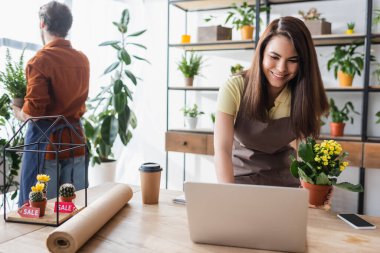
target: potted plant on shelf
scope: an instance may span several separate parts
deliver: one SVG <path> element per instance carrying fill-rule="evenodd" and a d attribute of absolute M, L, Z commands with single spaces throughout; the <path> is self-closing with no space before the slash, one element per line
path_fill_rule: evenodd
<path fill-rule="evenodd" d="M 355 22 L 350 22 L 348 23 L 347 24 L 347 28 L 345 32 L 345 34 L 351 35 L 352 34 L 356 32 L 354 30 L 355 26 Z"/>
<path fill-rule="evenodd" d="M 194 76 L 199 75 L 200 69 L 203 63 L 201 55 L 197 55 L 193 52 L 192 51 L 189 57 L 186 51 L 182 56 L 181 60 L 178 64 L 178 69 L 181 71 L 185 78 L 185 85 L 188 86 L 193 86 Z"/>
<path fill-rule="evenodd" d="M 31 191 L 32 190 L 29 194 L 29 201 L 31 206 L 34 207 L 39 208 L 40 210 L 39 218 L 45 215 L 47 200 L 43 195 L 44 184 L 40 183 L 36 183 L 36 185 L 31 187 Z"/>
<path fill-rule="evenodd" d="M 224 27 L 220 25 L 208 25 L 210 26 L 206 26 L 198 27 L 197 32 L 198 42 L 211 42 L 223 40 L 231 40 L 232 38 L 232 29 L 228 27 Z M 212 20 L 216 19 L 218 17 L 211 15 L 203 20 L 207 23 L 208 23 Z"/>
<path fill-rule="evenodd" d="M 355 192 L 362 192 L 363 188 L 360 184 L 354 185 L 350 183 L 346 182 L 337 183 L 337 180 L 342 171 L 348 166 L 348 162 L 344 160 L 348 156 L 348 152 L 343 152 L 341 145 L 337 142 L 333 140 L 325 140 L 318 144 L 311 138 L 307 138 L 306 142 L 300 142 L 298 149 L 298 156 L 301 160 L 297 160 L 294 156 L 290 156 L 291 162 L 290 170 L 292 175 L 301 180 L 301 185 L 309 191 L 309 204 L 316 206 L 321 206 L 326 202 L 328 195 L 331 191 L 333 186 Z"/>
<path fill-rule="evenodd" d="M 186 120 L 186 124 L 189 129 L 195 129 L 197 124 L 198 116 L 204 114 L 204 112 L 198 110 L 198 108 L 197 104 L 194 104 L 193 107 L 186 107 L 186 106 L 181 109 Z"/>
<path fill-rule="evenodd" d="M 244 67 L 243 66 L 239 64 L 234 64 L 236 65 L 231 66 L 230 70 L 232 75 L 238 74 L 242 72 L 244 69 Z"/>
<path fill-rule="evenodd" d="M 312 35 L 316 35 L 331 34 L 331 23 L 326 21 L 325 19 L 320 17 L 320 12 L 319 14 L 316 8 L 310 8 L 310 9 L 306 14 L 302 11 L 301 10 L 298 12 L 302 17 L 306 26 L 309 30 L 311 34 Z"/>
<path fill-rule="evenodd" d="M 126 9 L 122 11 L 121 17 L 119 22 L 113 22 L 118 31 L 121 39 L 103 42 L 98 46 L 107 46 L 112 47 L 115 51 L 115 62 L 105 69 L 104 75 L 111 74 L 111 78 L 109 85 L 102 87 L 100 92 L 94 98 L 89 100 L 87 104 L 88 110 L 84 120 L 84 129 L 85 133 L 92 157 L 92 165 L 98 164 L 103 166 L 97 166 L 89 171 L 90 184 L 95 185 L 105 181 L 113 181 L 116 166 L 116 162 L 112 157 L 112 148 L 117 137 L 119 137 L 123 145 L 126 146 L 132 138 L 132 133 L 129 127 L 136 128 L 137 124 L 137 119 L 135 114 L 131 108 L 131 104 L 133 97 L 132 91 L 137 84 L 139 78 L 137 78 L 131 69 L 131 64 L 136 60 L 149 62 L 145 59 L 134 54 L 128 47 L 135 46 L 146 50 L 146 46 L 133 42 L 133 38 L 142 35 L 146 30 L 139 31 L 134 33 L 127 34 L 130 18 L 129 11 Z"/>
<path fill-rule="evenodd" d="M 22 108 L 24 102 L 24 98 L 26 94 L 26 81 L 24 69 L 24 59 L 23 61 L 24 54 L 23 50 L 18 61 L 19 62 L 13 62 L 12 57 L 8 48 L 7 48 L 6 52 L 6 56 L 5 71 L 0 71 L 0 81 L 3 85 L 3 87 L 12 98 L 12 103 L 16 106 Z"/>
<path fill-rule="evenodd" d="M 352 86 L 353 79 L 356 73 L 360 76 L 363 69 L 364 63 L 364 55 L 355 51 L 359 45 L 352 44 L 347 46 L 342 46 L 340 45 L 335 47 L 335 50 L 332 56 L 327 63 L 327 68 L 329 72 L 333 67 L 334 71 L 334 75 L 335 79 L 339 78 L 339 84 L 344 87 L 348 87 Z"/>
<path fill-rule="evenodd" d="M 335 137 L 338 136 L 343 136 L 345 124 L 344 122 L 346 121 L 350 121 L 352 125 L 354 120 L 353 117 L 349 116 L 349 115 L 351 111 L 354 113 L 359 115 L 359 114 L 354 108 L 353 104 L 349 101 L 345 103 L 342 109 L 340 109 L 336 106 L 335 101 L 331 98 L 330 97 L 329 105 L 329 109 L 332 120 L 330 124 L 330 134 Z"/>
<path fill-rule="evenodd" d="M 378 118 L 379 119 L 375 122 L 378 124 L 380 124 L 380 112 L 379 110 L 376 114 L 376 115 Z"/>
<path fill-rule="evenodd" d="M 74 200 L 76 196 L 75 191 L 76 191 L 74 185 L 69 183 L 65 183 L 60 186 L 59 191 L 60 201 L 63 202 L 72 202 L 73 198 Z"/>
<path fill-rule="evenodd" d="M 241 34 L 242 40 L 252 40 L 253 38 L 254 27 L 256 16 L 256 6 L 251 6 L 245 1 L 239 6 L 234 3 L 231 5 L 232 10 L 228 12 L 228 15 L 225 21 L 225 25 L 231 20 L 233 27 L 237 30 L 241 30 Z M 263 12 L 269 9 L 265 6 L 260 6 L 260 12 Z M 262 22 L 261 17 L 259 26 Z"/>

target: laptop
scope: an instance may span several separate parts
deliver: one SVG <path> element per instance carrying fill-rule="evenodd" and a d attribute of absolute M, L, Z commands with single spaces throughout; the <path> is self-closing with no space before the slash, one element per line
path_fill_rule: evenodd
<path fill-rule="evenodd" d="M 184 187 L 188 220 L 191 240 L 196 243 L 201 243 L 258 249 L 293 252 L 304 252 L 306 248 L 306 234 L 308 199 L 307 189 L 295 188 L 234 184 L 222 184 L 191 182 L 185 182 Z"/>

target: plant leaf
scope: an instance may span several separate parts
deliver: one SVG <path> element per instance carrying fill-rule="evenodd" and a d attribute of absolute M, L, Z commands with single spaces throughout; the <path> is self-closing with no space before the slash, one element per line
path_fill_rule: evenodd
<path fill-rule="evenodd" d="M 123 60 L 123 61 L 126 65 L 130 65 L 131 63 L 131 58 L 127 51 L 123 48 L 120 52 L 119 50 L 121 60 Z"/>
<path fill-rule="evenodd" d="M 121 132 L 126 133 L 130 119 L 131 113 L 130 107 L 129 109 L 128 105 L 125 105 L 124 110 L 118 113 L 118 119 L 119 129 L 119 133 Z"/>
<path fill-rule="evenodd" d="M 132 72 L 128 70 L 125 70 L 125 73 L 128 77 L 133 83 L 135 86 L 137 83 L 137 82 L 136 78 Z"/>
<path fill-rule="evenodd" d="M 113 115 L 107 115 L 104 119 L 102 123 L 100 133 L 101 131 L 101 137 L 105 144 L 110 145 L 112 146 L 116 138 L 118 130 L 118 123 L 116 119 Z"/>
<path fill-rule="evenodd" d="M 135 37 L 140 35 L 146 32 L 146 28 L 145 30 L 139 31 L 131 34 L 126 37 Z"/>
<path fill-rule="evenodd" d="M 109 67 L 107 67 L 103 74 L 105 74 L 109 73 L 114 70 L 119 66 L 120 62 L 116 62 L 112 63 Z"/>
<path fill-rule="evenodd" d="M 316 184 L 319 185 L 330 185 L 330 181 L 327 175 L 323 172 L 321 172 L 318 176 L 317 174 L 316 180 Z"/>
<path fill-rule="evenodd" d="M 361 185 L 361 184 L 354 185 L 350 183 L 346 182 L 343 182 L 339 183 L 333 184 L 337 187 L 354 192 L 363 192 L 364 190 L 362 186 Z"/>
<path fill-rule="evenodd" d="M 298 173 L 301 179 L 311 184 L 315 184 L 312 179 L 308 176 L 306 174 L 303 170 L 299 168 L 298 171 Z"/>
<path fill-rule="evenodd" d="M 114 40 L 110 41 L 106 41 L 98 45 L 100 46 L 104 46 L 115 45 L 119 43 L 120 43 L 120 41 Z"/>
<path fill-rule="evenodd" d="M 314 154 L 313 153 L 313 148 L 311 144 L 307 143 L 300 143 L 299 146 L 298 154 L 300 158 L 302 158 L 303 161 L 308 162 L 313 161 Z"/>

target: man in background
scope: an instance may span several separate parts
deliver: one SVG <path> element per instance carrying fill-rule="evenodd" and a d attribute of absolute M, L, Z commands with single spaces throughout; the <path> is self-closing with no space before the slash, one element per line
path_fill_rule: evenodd
<path fill-rule="evenodd" d="M 85 143 L 80 118 L 85 112 L 85 102 L 88 96 L 89 82 L 89 62 L 86 56 L 72 47 L 70 41 L 65 39 L 71 27 L 73 18 L 70 9 L 64 4 L 53 1 L 41 7 L 39 13 L 41 37 L 44 45 L 28 63 L 26 67 L 27 91 L 23 108 L 13 107 L 15 115 L 19 120 L 24 121 L 31 117 L 62 115 L 70 122 L 73 128 L 68 127 L 62 120 L 48 132 L 50 141 L 54 143 L 63 143 L 80 144 Z M 57 194 L 57 184 L 73 183 L 77 190 L 87 186 L 87 179 L 85 173 L 88 164 L 85 158 L 86 148 L 82 147 L 60 153 L 58 164 L 60 171 L 58 179 L 57 166 L 54 153 L 42 153 L 38 162 L 38 154 L 33 152 L 23 152 L 19 201 L 19 207 L 28 201 L 30 189 L 36 182 L 37 173 L 48 174 L 51 178 L 47 191 L 47 198 L 55 198 Z M 25 139 L 25 145 L 36 142 L 41 136 L 40 129 L 45 131 L 53 124 L 54 118 L 40 119 L 28 123 Z M 45 144 L 29 146 L 25 148 L 52 151 L 56 150 L 53 145 L 48 145 L 44 139 Z M 59 151 L 73 146 L 56 144 Z"/>

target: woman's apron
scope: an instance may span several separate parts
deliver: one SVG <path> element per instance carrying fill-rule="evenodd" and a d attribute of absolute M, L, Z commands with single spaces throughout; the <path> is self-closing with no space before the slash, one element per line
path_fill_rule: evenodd
<path fill-rule="evenodd" d="M 249 120 L 243 119 L 239 112 L 234 127 L 234 136 L 232 156 L 232 160 L 234 169 L 235 183 L 279 186 L 299 187 L 299 180 L 293 177 L 290 172 L 290 162 L 289 155 L 295 153 L 294 149 L 288 144 L 295 139 L 295 135 L 292 129 L 291 124 L 290 117 L 286 117 L 269 121 L 267 124 L 256 120 Z"/>
<path fill-rule="evenodd" d="M 29 192 L 31 191 L 31 187 L 34 186 L 37 181 L 36 176 L 43 171 L 44 162 L 46 153 L 42 152 L 37 153 L 35 152 L 24 152 L 22 156 L 19 199 L 18 205 L 21 206 L 29 200 Z M 45 150 L 49 142 L 46 138 L 42 137 L 41 130 L 46 133 L 45 134 L 48 138 L 52 134 L 58 132 L 58 139 L 60 140 L 64 129 L 68 128 L 67 124 L 57 124 L 50 129 L 49 132 L 46 132 L 53 123 L 55 121 L 47 120 L 37 120 L 39 121 L 30 122 L 28 123 L 24 141 L 24 145 L 26 145 L 40 141 L 39 148 L 37 144 L 31 145 L 24 148 L 26 150 Z M 81 127 L 80 121 L 75 123 L 71 123 L 74 128 Z M 88 156 L 86 156 L 86 168 L 88 163 Z"/>

